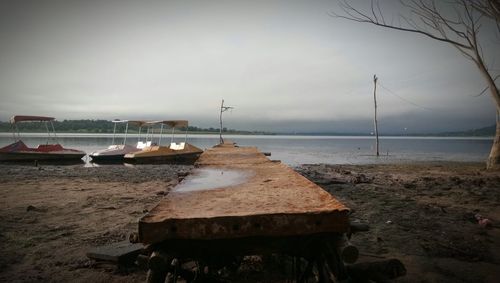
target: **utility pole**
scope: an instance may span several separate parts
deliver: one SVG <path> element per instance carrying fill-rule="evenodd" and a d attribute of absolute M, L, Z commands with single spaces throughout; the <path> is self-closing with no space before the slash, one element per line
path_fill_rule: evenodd
<path fill-rule="evenodd" d="M 378 131 L 377 112 L 377 108 L 376 93 L 377 81 L 378 79 L 376 75 L 374 75 L 374 116 L 374 124 L 376 140 L 376 156 L 379 156 L 379 140 Z"/>
<path fill-rule="evenodd" d="M 223 144 L 224 142 L 222 135 L 223 127 L 222 117 L 222 113 L 228 110 L 233 109 L 234 109 L 234 107 L 226 106 L 224 106 L 224 99 L 222 99 L 222 101 L 220 109 L 220 118 L 219 116 L 220 124 L 220 144 Z"/>

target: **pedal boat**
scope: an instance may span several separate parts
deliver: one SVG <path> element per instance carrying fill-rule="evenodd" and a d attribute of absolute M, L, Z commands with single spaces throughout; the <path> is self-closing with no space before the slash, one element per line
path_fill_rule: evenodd
<path fill-rule="evenodd" d="M 180 164 L 193 164 L 203 152 L 203 150 L 191 144 L 187 143 L 187 139 L 188 121 L 184 120 L 169 120 L 165 121 L 152 122 L 161 125 L 160 134 L 158 144 L 153 144 L 139 151 L 127 154 L 123 157 L 126 163 L 139 163 L 146 164 L 157 163 Z M 161 140 L 164 126 L 172 128 L 172 135 L 170 145 L 166 146 L 161 146 Z M 179 143 L 174 142 L 175 129 L 179 127 L 184 127 L 186 130 L 184 141 Z"/>
<path fill-rule="evenodd" d="M 7 162 L 17 162 L 40 161 L 81 161 L 81 158 L 87 154 L 82 151 L 74 149 L 69 149 L 65 148 L 57 142 L 57 138 L 53 122 L 56 119 L 52 117 L 36 116 L 17 115 L 10 118 L 10 122 L 13 133 L 14 142 L 4 147 L 0 148 L 0 161 Z M 19 130 L 17 124 L 21 122 L 44 122 L 47 130 L 48 139 L 46 144 L 39 145 L 35 148 L 28 147 L 20 138 Z M 55 144 L 49 144 L 49 140 L 55 140 Z M 49 131 L 49 123 L 51 127 Z"/>
<path fill-rule="evenodd" d="M 115 123 L 114 124 L 112 144 L 105 149 L 93 152 L 89 155 L 92 159 L 92 162 L 99 163 L 116 163 L 123 162 L 124 156 L 125 154 L 141 150 L 147 146 L 147 141 L 141 142 L 141 129 L 150 121 L 134 120 L 115 120 L 111 122 Z M 139 128 L 139 135 L 137 144 L 134 146 L 126 144 L 127 140 L 128 131 L 129 125 L 137 125 Z M 117 124 L 126 123 L 125 129 L 125 133 L 124 140 L 122 144 L 115 144 L 116 129 Z M 146 138 L 148 137 L 148 133 L 146 133 Z"/>

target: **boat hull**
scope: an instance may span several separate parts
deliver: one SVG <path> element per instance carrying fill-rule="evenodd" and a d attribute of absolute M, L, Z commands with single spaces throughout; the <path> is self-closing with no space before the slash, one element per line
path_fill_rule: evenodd
<path fill-rule="evenodd" d="M 130 145 L 112 145 L 106 149 L 94 152 L 89 155 L 92 159 L 91 161 L 97 163 L 119 163 L 123 162 L 125 154 L 135 152 L 140 150 Z"/>
<path fill-rule="evenodd" d="M 143 150 L 125 155 L 124 158 L 124 162 L 128 163 L 143 164 L 156 164 L 160 163 L 173 164 L 194 164 L 199 157 L 204 151 L 190 144 L 186 144 L 185 148 L 181 150 L 173 150 L 168 147 L 162 146 L 155 146 L 144 148 Z"/>
<path fill-rule="evenodd" d="M 86 154 L 83 152 L 0 152 L 0 162 L 19 162 L 42 161 L 80 161 Z"/>
<path fill-rule="evenodd" d="M 125 154 L 117 154 L 115 155 L 99 155 L 97 156 L 89 155 L 90 159 L 91 157 L 91 162 L 98 163 L 119 163 L 123 162 Z"/>
<path fill-rule="evenodd" d="M 53 162 L 66 161 L 82 161 L 81 158 L 87 154 L 79 150 L 63 148 L 60 144 L 42 144 L 35 148 L 30 148 L 20 140 L 17 141 L 2 148 L 0 148 L 0 162 L 19 162 L 42 161 L 49 161 Z"/>
<path fill-rule="evenodd" d="M 159 156 L 148 156 L 130 157 L 126 157 L 123 159 L 125 163 L 142 164 L 177 164 L 190 165 L 194 164 L 199 157 L 200 157 L 201 153 L 186 153 L 184 154 L 167 155 Z"/>

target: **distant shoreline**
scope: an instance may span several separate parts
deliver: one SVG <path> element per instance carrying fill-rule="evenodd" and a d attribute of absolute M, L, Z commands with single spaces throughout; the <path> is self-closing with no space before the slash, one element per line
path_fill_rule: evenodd
<path fill-rule="evenodd" d="M 81 131 L 76 132 L 74 131 L 56 131 L 57 136 L 61 134 L 68 135 L 78 135 L 113 136 L 113 132 L 103 132 Z M 267 133 L 238 131 L 232 132 L 223 132 L 223 135 L 280 135 L 273 133 Z M 187 134 L 190 135 L 194 134 L 197 135 L 219 135 L 219 132 L 197 131 L 188 131 Z M 30 132 L 20 132 L 21 136 L 26 135 L 31 135 L 35 134 L 38 135 L 46 134 L 46 131 L 32 131 Z M 177 130 L 173 133 L 176 135 L 185 135 L 187 131 L 177 131 Z M 129 131 L 127 135 L 133 135 L 138 136 L 140 132 L 134 131 Z M 7 134 L 12 135 L 12 132 L 4 131 L 0 131 L 0 135 L 5 135 Z M 168 131 L 163 131 L 162 135 L 169 135 L 173 132 L 166 130 Z M 126 136 L 121 132 L 114 135 L 118 136 Z M 159 131 L 154 133 L 154 135 L 159 135 L 160 133 Z M 141 135 L 145 135 L 147 132 L 141 132 Z"/>
<path fill-rule="evenodd" d="M 311 134 L 303 133 L 299 134 L 283 133 L 263 134 L 259 133 L 233 132 L 224 132 L 223 136 L 258 136 L 281 137 L 285 137 L 290 138 L 297 137 L 328 138 L 332 137 L 337 138 L 348 138 L 371 139 L 375 136 L 358 134 Z M 419 135 L 380 135 L 380 139 L 434 139 L 464 139 L 487 140 L 492 140 L 494 136 L 465 136 L 455 135 L 457 136 L 449 135 Z M 112 137 L 114 133 L 74 132 L 57 132 L 57 137 Z M 28 132 L 24 133 L 21 133 L 21 137 L 42 137 L 46 136 L 46 132 Z M 188 132 L 187 135 L 218 136 L 220 132 Z M 0 132 L 0 137 L 7 137 L 12 136 L 12 132 Z M 139 137 L 139 133 L 128 133 L 126 137 Z M 116 133 L 114 137 L 122 138 L 126 135 L 122 133 Z M 181 136 L 186 134 L 186 132 L 176 131 L 175 135 Z M 163 135 L 169 136 L 172 132 L 164 132 Z M 155 133 L 154 136 L 158 137 L 160 133 Z M 145 135 L 141 132 L 141 136 Z"/>
<path fill-rule="evenodd" d="M 100 134 L 112 134 L 115 125 L 111 121 L 105 120 L 65 120 L 53 122 L 57 133 Z M 487 127 L 458 131 L 450 131 L 433 133 L 425 132 L 409 132 L 381 131 L 380 136 L 407 137 L 478 137 L 493 138 L 496 130 L 496 125 L 492 125 Z M 250 130 L 232 129 L 223 127 L 223 134 L 228 135 L 267 135 L 272 136 L 276 135 L 297 136 L 370 136 L 370 131 L 356 132 L 342 132 L 324 131 L 320 130 L 315 132 L 303 131 L 272 131 Z M 45 126 L 36 121 L 32 123 L 22 123 L 19 127 L 20 133 L 46 133 Z M 203 128 L 195 126 L 189 126 L 187 129 L 189 134 L 212 135 L 219 134 L 219 128 Z M 8 122 L 0 122 L 0 132 L 11 133 L 11 124 Z M 135 125 L 130 125 L 128 128 L 128 134 L 138 134 L 139 128 Z M 116 133 L 124 134 L 126 126 L 121 124 L 116 126 Z M 175 134 L 185 134 L 186 128 L 176 128 Z M 168 135 L 172 129 L 164 129 L 163 132 Z M 160 129 L 155 127 L 154 132 L 159 133 Z M 147 130 L 142 129 L 142 134 Z"/>

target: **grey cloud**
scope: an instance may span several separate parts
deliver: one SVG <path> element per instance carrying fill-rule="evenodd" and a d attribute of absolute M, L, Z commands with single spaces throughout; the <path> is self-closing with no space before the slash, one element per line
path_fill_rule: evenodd
<path fill-rule="evenodd" d="M 330 1 L 209 1 L 11 1 L 0 8 L 0 99 L 0 119 L 5 120 L 11 115 L 21 113 L 52 115 L 61 118 L 179 118 L 192 120 L 192 124 L 217 127 L 217 109 L 222 98 L 237 108 L 228 117 L 229 126 L 234 128 L 279 131 L 317 131 L 323 127 L 327 131 L 369 131 L 373 109 L 371 76 L 376 72 L 382 84 L 406 100 L 400 99 L 383 89 L 379 89 L 381 117 L 391 117 L 383 122 L 388 129 L 396 131 L 405 123 L 423 131 L 491 124 L 495 120 L 490 97 L 471 97 L 481 90 L 484 84 L 472 65 L 451 47 L 415 36 L 334 19 L 327 14 L 335 5 Z M 431 115 L 418 106 L 431 108 Z"/>

